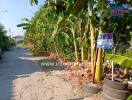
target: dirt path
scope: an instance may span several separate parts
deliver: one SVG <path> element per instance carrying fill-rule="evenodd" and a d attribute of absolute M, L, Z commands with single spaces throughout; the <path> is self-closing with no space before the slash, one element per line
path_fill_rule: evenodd
<path fill-rule="evenodd" d="M 0 100 L 11 100 L 12 95 L 13 97 L 14 89 L 17 84 L 14 83 L 14 81 L 23 77 L 29 77 L 32 73 L 40 71 L 40 69 L 41 68 L 37 67 L 37 63 L 33 62 L 35 61 L 21 59 L 20 57 L 27 57 L 27 58 L 29 57 L 28 53 L 26 49 L 19 47 L 15 47 L 17 48 L 13 48 L 13 50 L 5 52 L 3 56 L 3 58 L 0 62 Z"/>
<path fill-rule="evenodd" d="M 79 85 L 76 79 L 73 79 L 73 81 L 69 75 L 64 72 L 63 68 L 62 68 L 55 66 L 47 71 L 47 68 L 42 70 L 43 69 L 38 66 L 37 60 L 44 59 L 43 57 L 33 57 L 29 54 L 27 50 L 21 47 L 17 47 L 13 49 L 13 50 L 5 52 L 5 53 L 2 60 L 0 62 L 0 100 L 92 100 L 93 97 L 89 99 L 80 98 L 82 97 L 82 96 Z M 62 74 L 65 73 L 65 75 Z"/>

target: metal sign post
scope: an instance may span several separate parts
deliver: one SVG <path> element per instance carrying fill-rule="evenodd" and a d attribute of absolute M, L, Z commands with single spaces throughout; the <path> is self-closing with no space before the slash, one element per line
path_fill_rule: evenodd
<path fill-rule="evenodd" d="M 125 10 L 126 9 L 122 6 L 114 5 L 112 8 L 111 12 L 111 16 L 115 17 L 119 17 L 124 16 Z M 112 72 L 112 76 L 111 77 L 112 81 L 114 81 L 114 62 L 112 60 L 112 70 L 111 68 Z M 115 48 L 113 48 L 112 53 L 114 56 L 115 52 Z"/>
<path fill-rule="evenodd" d="M 114 79 L 114 62 L 112 60 L 112 82 Z M 115 47 L 113 47 L 112 53 L 114 56 L 115 52 Z"/>
<path fill-rule="evenodd" d="M 114 81 L 114 62 L 112 60 L 112 81 Z"/>

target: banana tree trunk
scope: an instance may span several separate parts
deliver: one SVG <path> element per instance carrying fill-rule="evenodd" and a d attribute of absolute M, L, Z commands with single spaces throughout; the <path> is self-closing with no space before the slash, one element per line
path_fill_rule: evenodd
<path fill-rule="evenodd" d="M 94 27 L 93 23 L 91 18 L 90 20 L 90 31 L 91 45 L 91 64 L 92 66 L 91 71 L 93 75 L 94 73 L 94 51 L 95 37 L 95 25 Z M 89 7 L 88 5 L 89 16 L 92 18 L 94 17 L 93 12 L 93 0 L 90 0 L 88 3 Z"/>
<path fill-rule="evenodd" d="M 102 70 L 101 72 L 102 66 L 101 68 L 102 62 L 102 58 L 101 60 L 102 56 L 102 49 L 100 48 L 99 47 L 97 59 L 96 66 L 95 79 L 96 81 L 100 81 L 101 79 L 101 74 Z"/>
<path fill-rule="evenodd" d="M 77 30 L 80 34 L 80 43 L 82 43 L 83 37 L 83 33 L 81 31 L 81 24 L 82 20 L 79 15 L 78 24 L 78 28 L 77 26 L 78 29 Z M 83 62 L 85 58 L 84 53 L 84 48 L 85 47 L 81 46 L 81 59 Z"/>
<path fill-rule="evenodd" d="M 90 61 L 90 49 L 88 47 L 87 52 L 87 60 Z"/>
<path fill-rule="evenodd" d="M 94 74 L 94 50 L 95 40 L 94 33 L 95 35 L 94 27 L 91 22 L 90 24 L 91 36 L 90 35 L 91 39 L 91 58 L 92 70 L 91 68 L 92 74 Z"/>
<path fill-rule="evenodd" d="M 76 38 L 74 30 L 72 30 L 73 39 L 74 47 L 75 52 L 74 50 L 75 56 L 75 60 L 78 61 L 79 60 L 78 56 L 78 52 L 77 47 Z"/>
<path fill-rule="evenodd" d="M 103 61 L 102 54 L 102 50 L 103 49 L 99 48 L 97 60 L 96 65 L 95 79 L 97 81 L 101 81 L 102 71 L 102 65 Z M 99 34 L 102 34 L 103 32 L 103 28 L 107 26 L 104 26 L 104 20 L 105 16 L 104 11 L 105 11 L 105 7 L 108 7 L 106 6 L 104 6 L 104 9 L 103 7 L 101 11 L 100 9 L 100 19 L 99 30 Z M 104 5 L 106 5 L 107 4 L 105 0 L 104 3 Z"/>
<path fill-rule="evenodd" d="M 96 55 L 97 57 L 97 61 L 95 62 L 96 64 L 95 77 L 96 82 L 97 81 L 101 81 L 102 71 L 102 49 L 100 47 L 98 50 L 98 55 Z M 102 34 L 102 27 L 100 23 L 99 29 L 100 27 L 99 34 Z M 103 20 L 101 19 L 103 19 L 101 15 L 100 19 L 102 20 L 100 20 L 102 23 Z"/>
<path fill-rule="evenodd" d="M 85 58 L 84 53 L 84 49 L 85 48 L 81 47 L 81 58 L 83 62 Z"/>

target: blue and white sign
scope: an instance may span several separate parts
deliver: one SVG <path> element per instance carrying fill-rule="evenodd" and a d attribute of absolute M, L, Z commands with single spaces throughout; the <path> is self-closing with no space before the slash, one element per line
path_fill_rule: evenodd
<path fill-rule="evenodd" d="M 103 34 L 99 34 L 98 37 L 97 44 L 97 48 L 111 49 L 112 49 L 113 45 L 113 33 L 101 33 Z"/>
<path fill-rule="evenodd" d="M 125 10 L 123 6 L 114 6 L 113 8 L 112 6 L 111 15 L 112 16 L 124 16 L 124 14 Z"/>

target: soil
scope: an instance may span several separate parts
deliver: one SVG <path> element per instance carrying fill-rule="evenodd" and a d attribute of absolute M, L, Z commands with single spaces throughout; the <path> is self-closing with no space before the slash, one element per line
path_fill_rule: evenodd
<path fill-rule="evenodd" d="M 38 61 L 42 60 L 45 61 L 51 61 L 51 59 L 47 60 L 47 58 L 45 57 L 32 57 L 28 50 L 22 47 L 16 47 L 9 51 L 5 52 L 3 56 L 3 58 L 0 62 L 0 100 L 96 100 L 100 100 L 100 95 L 96 95 L 88 94 L 86 98 L 83 93 L 81 87 L 80 82 L 77 77 L 73 77 L 73 73 L 72 73 L 69 71 L 65 70 L 65 66 L 61 67 L 59 66 L 55 66 L 43 68 L 43 69 L 39 66 Z"/>

